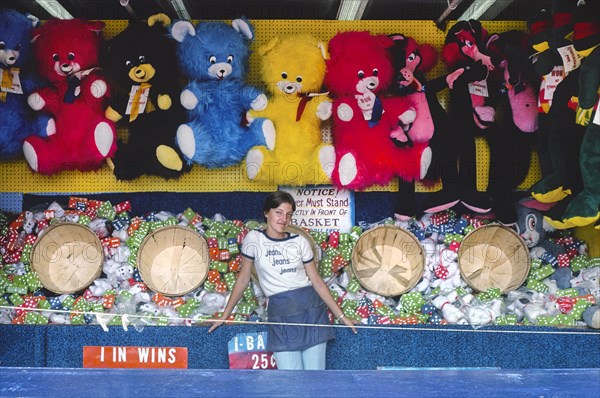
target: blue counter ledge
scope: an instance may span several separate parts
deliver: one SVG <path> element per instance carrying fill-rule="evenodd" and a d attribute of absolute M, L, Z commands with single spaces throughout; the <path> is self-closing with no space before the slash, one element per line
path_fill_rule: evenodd
<path fill-rule="evenodd" d="M 374 370 L 277 371 L 267 370 L 243 371 L 187 369 L 182 370 L 134 369 L 14 368 L 0 368 L 0 397 L 60 397 L 81 396 L 83 392 L 86 397 L 130 397 L 135 396 L 172 397 L 261 397 L 312 397 L 343 398 L 360 397 L 434 397 L 438 396 L 467 398 L 474 397 L 526 397 L 597 398 L 600 390 L 600 369 L 400 369 L 378 371 Z"/>
<path fill-rule="evenodd" d="M 469 326 L 450 325 L 433 327 L 425 325 L 400 327 L 384 327 L 360 329 L 356 336 L 346 329 L 335 328 L 335 339 L 328 344 L 326 368 L 332 370 L 373 370 L 380 367 L 445 368 L 557 369 L 576 368 L 600 368 L 600 331 L 583 328 L 515 327 L 490 327 L 475 329 Z M 197 326 L 193 327 L 145 327 L 139 331 L 130 326 L 127 332 L 121 327 L 113 326 L 105 333 L 100 326 L 49 325 L 45 326 L 11 325 L 0 325 L 0 367 L 39 367 L 80 368 L 82 364 L 84 346 L 121 346 L 188 347 L 188 367 L 195 369 L 229 369 L 227 342 L 238 333 L 258 332 L 265 331 L 266 327 L 259 325 L 246 325 L 224 326 L 209 335 L 206 327 Z"/>

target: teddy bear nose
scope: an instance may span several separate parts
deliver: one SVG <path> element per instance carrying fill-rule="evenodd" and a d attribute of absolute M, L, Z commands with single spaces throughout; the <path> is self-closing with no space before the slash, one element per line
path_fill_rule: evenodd
<path fill-rule="evenodd" d="M 143 77 L 145 74 L 143 70 L 144 69 L 137 69 L 135 72 L 136 77 Z"/>
<path fill-rule="evenodd" d="M 17 59 L 13 56 L 10 56 L 8 59 L 9 62 L 13 62 Z"/>

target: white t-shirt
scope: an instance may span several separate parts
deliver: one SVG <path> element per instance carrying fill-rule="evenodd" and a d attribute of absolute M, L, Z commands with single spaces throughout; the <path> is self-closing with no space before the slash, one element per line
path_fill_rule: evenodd
<path fill-rule="evenodd" d="M 279 293 L 309 286 L 311 282 L 306 273 L 304 265 L 313 260 L 313 253 L 307 239 L 300 235 L 288 234 L 287 238 L 277 239 L 268 237 L 265 231 L 251 230 L 244 239 L 242 246 L 242 255 L 254 261 L 261 288 L 267 297 Z"/>

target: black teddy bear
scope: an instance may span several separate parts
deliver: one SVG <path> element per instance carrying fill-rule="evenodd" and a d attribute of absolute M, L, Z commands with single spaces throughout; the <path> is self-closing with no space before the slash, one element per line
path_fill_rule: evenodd
<path fill-rule="evenodd" d="M 116 85 L 112 103 L 105 113 L 108 118 L 128 128 L 129 136 L 127 143 L 119 142 L 114 161 L 114 173 L 118 180 L 132 180 L 144 174 L 160 176 L 167 178 L 176 178 L 190 169 L 183 160 L 181 153 L 175 144 L 176 129 L 185 119 L 185 114 L 179 100 L 181 90 L 180 77 L 176 60 L 176 43 L 169 36 L 166 28 L 171 22 L 164 13 L 149 17 L 147 23 L 132 20 L 124 31 L 109 41 L 107 63 L 110 76 Z"/>

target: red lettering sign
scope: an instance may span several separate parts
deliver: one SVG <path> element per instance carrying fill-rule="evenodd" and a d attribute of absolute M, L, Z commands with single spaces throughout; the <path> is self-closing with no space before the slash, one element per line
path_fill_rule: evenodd
<path fill-rule="evenodd" d="M 188 367 L 188 352 L 187 348 L 181 347 L 146 347 L 124 346 L 83 346 L 83 368 L 90 368 L 173 368 L 184 369 Z"/>

